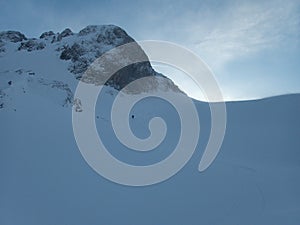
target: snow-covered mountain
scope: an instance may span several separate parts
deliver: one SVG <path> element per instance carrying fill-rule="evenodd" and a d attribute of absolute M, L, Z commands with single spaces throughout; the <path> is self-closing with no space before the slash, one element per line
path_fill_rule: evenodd
<path fill-rule="evenodd" d="M 114 48 L 134 41 L 126 32 L 119 27 L 112 25 L 106 25 L 98 26 L 92 25 L 83 29 L 78 33 L 74 33 L 68 28 L 61 32 L 56 34 L 52 31 L 44 32 L 39 39 L 33 38 L 28 38 L 23 34 L 17 31 L 6 31 L 0 33 L 0 51 L 1 67 L 0 72 L 1 76 L 0 97 L 0 107 L 3 108 L 6 104 L 10 105 L 7 87 L 26 93 L 30 91 L 27 87 L 38 83 L 38 86 L 47 86 L 64 91 L 66 95 L 63 101 L 63 105 L 72 103 L 72 87 L 77 81 L 73 78 L 80 79 L 90 64 L 106 52 Z M 160 79 L 160 77 L 167 78 L 153 70 L 149 61 L 145 61 L 127 66 L 116 73 L 105 84 L 120 90 L 132 81 L 147 76 L 152 76 L 157 78 L 157 82 L 152 83 L 150 86 L 144 88 L 149 89 L 162 88 L 175 90 L 181 92 L 178 88 L 171 80 L 165 79 Z M 136 44 L 135 51 L 147 58 L 142 49 Z M 97 83 L 99 77 L 95 76 L 90 82 Z"/>
<path fill-rule="evenodd" d="M 300 95 L 288 95 L 254 101 L 234 102 L 227 102 L 227 127 L 224 141 L 220 153 L 213 164 L 204 173 L 199 173 L 198 165 L 210 133 L 211 117 L 208 103 L 194 100 L 199 115 L 201 130 L 198 146 L 192 158 L 180 172 L 165 182 L 145 187 L 126 187 L 108 181 L 93 171 L 84 160 L 77 147 L 72 128 L 72 115 L 73 95 L 79 79 L 90 63 L 102 54 L 115 46 L 135 41 L 120 28 L 115 26 L 88 26 L 77 34 L 68 29 L 58 34 L 51 32 L 43 33 L 39 39 L 28 39 L 22 33 L 12 31 L 0 33 L 0 181 L 0 224 L 12 225 L 43 224 L 173 224 L 225 224 L 266 224 L 279 225 L 283 224 L 298 225 L 300 220 Z M 155 72 L 148 61 L 140 64 L 136 64 L 119 72 L 109 81 L 96 105 L 95 119 L 98 131 L 106 146 L 110 146 L 115 157 L 130 164 L 145 165 L 162 160 L 172 152 L 180 134 L 180 125 L 178 115 L 172 106 L 164 101 L 154 98 L 144 99 L 132 109 L 133 118 L 128 118 L 133 131 L 138 136 L 145 139 L 149 134 L 148 123 L 151 118 L 159 116 L 165 120 L 168 128 L 166 139 L 155 150 L 145 153 L 132 151 L 121 144 L 113 133 L 110 112 L 112 102 L 120 89 L 133 80 L 145 76 L 154 76 L 158 82 L 144 88 L 161 88 L 165 90 L 180 91 L 169 79 L 161 82 L 162 75 Z"/>

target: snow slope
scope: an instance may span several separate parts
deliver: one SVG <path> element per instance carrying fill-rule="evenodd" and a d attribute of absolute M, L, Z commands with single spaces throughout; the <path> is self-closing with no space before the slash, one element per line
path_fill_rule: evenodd
<path fill-rule="evenodd" d="M 47 224 L 51 225 L 70 224 L 173 224 L 208 224 L 229 225 L 234 224 L 253 225 L 251 224 L 298 225 L 300 220 L 300 104 L 300 95 L 288 95 L 253 101 L 227 103 L 227 128 L 225 138 L 219 155 L 212 165 L 202 173 L 198 173 L 198 164 L 209 136 L 210 126 L 210 111 L 207 103 L 194 101 L 198 111 L 201 124 L 201 133 L 198 146 L 192 158 L 180 172 L 166 181 L 155 185 L 143 187 L 129 187 L 116 184 L 108 181 L 94 172 L 83 159 L 77 147 L 72 128 L 72 98 L 77 82 L 70 70 L 70 61 L 61 60 L 55 46 L 49 45 L 43 49 L 30 51 L 15 51 L 20 43 L 7 42 L 0 59 L 0 103 L 4 105 L 0 110 L 0 135 L 1 139 L 0 158 L 0 224 L 10 225 Z M 147 129 L 149 119 L 155 116 L 162 116 L 168 127 L 168 132 L 165 140 L 158 148 L 148 153 L 138 153 L 128 149 L 118 142 L 112 131 L 110 117 L 110 105 L 118 92 L 110 87 L 106 87 L 98 100 L 95 118 L 100 135 L 105 144 L 112 147 L 112 154 L 123 161 L 137 165 L 146 165 L 159 161 L 171 153 L 179 136 L 180 128 L 178 116 L 170 104 L 156 98 L 148 98 L 137 104 L 132 110 L 134 118 L 128 118 L 134 133 L 141 138 L 150 134 Z"/>

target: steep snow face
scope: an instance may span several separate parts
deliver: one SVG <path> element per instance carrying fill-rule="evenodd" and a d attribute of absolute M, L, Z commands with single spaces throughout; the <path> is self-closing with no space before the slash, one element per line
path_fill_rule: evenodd
<path fill-rule="evenodd" d="M 33 43 L 45 43 L 44 49 L 18 49 L 28 38 L 15 42 L 5 38 L 1 39 L 5 51 L 0 53 L 0 180 L 0 224 L 14 225 L 41 224 L 174 224 L 205 224 L 241 224 L 245 225 L 258 224 L 267 224 L 278 225 L 285 224 L 298 225 L 300 218 L 300 151 L 300 106 L 300 95 L 281 96 L 257 101 L 227 103 L 228 118 L 225 139 L 217 159 L 204 173 L 199 173 L 197 168 L 210 134 L 211 119 L 208 104 L 194 100 L 199 116 L 201 129 L 199 143 L 193 156 L 186 166 L 177 174 L 165 182 L 150 186 L 137 188 L 118 185 L 107 180 L 95 173 L 84 160 L 77 147 L 72 128 L 71 108 L 77 81 L 69 68 L 76 61 L 60 59 L 65 44 L 70 47 L 82 37 L 84 42 L 96 38 L 101 27 L 89 26 L 80 35 L 66 31 L 60 41 L 57 41 L 58 35 L 51 32 L 45 33 Z M 117 159 L 135 165 L 149 165 L 160 161 L 170 155 L 177 143 L 181 129 L 178 115 L 172 106 L 165 101 L 155 98 L 147 98 L 138 103 L 132 110 L 128 119 L 133 133 L 142 139 L 149 136 L 148 124 L 151 118 L 160 117 L 164 119 L 168 128 L 166 138 L 155 150 L 145 153 L 133 151 L 120 143 L 114 133 L 111 121 L 111 105 L 118 92 L 115 88 L 106 86 L 100 95 L 96 107 L 95 120 L 100 138 Z M 78 57 L 94 57 L 92 53 L 86 53 Z"/>

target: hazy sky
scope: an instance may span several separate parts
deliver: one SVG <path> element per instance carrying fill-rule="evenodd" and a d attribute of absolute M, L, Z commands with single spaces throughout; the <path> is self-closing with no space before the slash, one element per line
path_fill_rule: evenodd
<path fill-rule="evenodd" d="M 20 0 L 0 0 L 0 30 L 18 30 L 30 37 L 38 37 L 42 32 L 50 30 L 59 32 L 68 27 L 77 32 L 87 25 L 92 24 L 115 24 L 120 26 L 136 40 L 154 39 L 170 41 L 183 45 L 202 57 L 215 74 L 226 99 L 234 100 L 239 99 L 249 99 L 281 94 L 300 92 L 300 0 L 277 1 L 233 0 L 216 1 L 212 0 L 160 1 L 124 1 L 74 0 L 70 1 L 56 0 L 51 1 L 33 0 L 24 1 Z M 193 87 L 186 76 L 171 69 L 156 68 L 171 75 L 175 82 L 179 83 L 195 97 L 200 96 L 198 89 Z"/>

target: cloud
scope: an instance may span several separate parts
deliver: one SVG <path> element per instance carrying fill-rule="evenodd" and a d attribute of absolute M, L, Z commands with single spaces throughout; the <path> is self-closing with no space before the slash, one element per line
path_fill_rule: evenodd
<path fill-rule="evenodd" d="M 241 57 L 252 55 L 268 49 L 294 47 L 295 45 L 299 46 L 300 34 L 300 2 L 296 0 L 281 1 L 277 0 L 265 1 L 237 1 L 233 0 L 217 1 L 191 1 L 187 0 L 184 3 L 180 1 L 163 3 L 157 1 L 153 1 L 139 10 L 135 10 L 135 6 L 132 6 L 134 16 L 137 18 L 128 28 L 135 37 L 139 39 L 159 39 L 176 42 L 189 48 L 205 59 L 213 68 L 219 68 Z"/>
<path fill-rule="evenodd" d="M 299 70 L 299 66 L 293 65 L 293 70 L 286 71 L 290 63 L 281 60 L 285 58 L 292 58 L 299 57 L 294 51 L 300 47 L 300 2 L 296 0 L 286 1 L 229 1 L 200 1 L 199 2 L 187 1 L 185 5 L 176 4 L 160 9 L 143 12 L 143 21 L 147 26 L 139 28 L 139 32 L 143 33 L 145 38 L 173 41 L 187 47 L 203 58 L 216 74 L 219 82 L 224 92 L 226 99 L 246 99 L 263 97 L 292 91 L 296 92 L 300 89 L 292 88 L 294 83 L 299 83 L 299 78 L 295 78 L 294 74 Z M 186 79 L 171 71 L 175 76 L 170 75 L 174 81 L 193 97 L 199 98 L 199 92 Z M 279 84 L 286 83 L 284 89 Z M 263 57 L 270 57 L 269 61 Z M 168 70 L 163 72 L 168 75 Z"/>
<path fill-rule="evenodd" d="M 300 22 L 299 11 L 297 11 L 297 2 L 287 2 L 257 3 L 248 1 L 242 4 L 236 4 L 234 5 L 220 16 L 220 18 L 216 15 L 215 23 L 212 29 L 207 29 L 206 32 L 200 31 L 200 35 L 197 35 L 197 31 L 193 33 L 190 42 L 195 44 L 197 51 L 202 55 L 219 66 L 237 58 L 240 57 L 261 51 L 268 48 L 286 47 L 287 40 L 295 43 L 299 41 L 299 28 Z M 219 20 L 222 22 L 217 22 Z"/>

